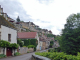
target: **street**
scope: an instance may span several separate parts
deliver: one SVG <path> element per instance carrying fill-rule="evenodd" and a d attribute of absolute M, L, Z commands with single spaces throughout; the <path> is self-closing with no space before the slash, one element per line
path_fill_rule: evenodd
<path fill-rule="evenodd" d="M 32 53 L 24 54 L 19 56 L 9 57 L 5 58 L 1 58 L 0 60 L 29 60 L 31 58 L 32 54 L 36 53 L 34 52 Z M 46 52 L 47 50 L 48 49 L 40 51 L 41 52 Z"/>
<path fill-rule="evenodd" d="M 1 60 L 29 60 L 31 57 L 33 53 L 29 53 L 27 54 L 22 55 L 18 56 L 10 57 L 0 59 Z"/>

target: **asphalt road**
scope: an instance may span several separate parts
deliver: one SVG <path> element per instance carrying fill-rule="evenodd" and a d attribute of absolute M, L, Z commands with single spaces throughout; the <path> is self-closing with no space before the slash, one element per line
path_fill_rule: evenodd
<path fill-rule="evenodd" d="M 5 58 L 1 58 L 0 60 L 29 60 L 31 58 L 32 54 L 36 53 L 34 52 L 32 53 L 25 54 L 23 55 L 17 56 L 11 57 L 13 56 Z M 39 52 L 44 52 L 48 50 L 43 50 Z"/>
<path fill-rule="evenodd" d="M 1 58 L 0 60 L 29 60 L 31 57 L 33 53 L 30 53 L 22 55 L 18 56 L 10 57 L 5 58 Z"/>

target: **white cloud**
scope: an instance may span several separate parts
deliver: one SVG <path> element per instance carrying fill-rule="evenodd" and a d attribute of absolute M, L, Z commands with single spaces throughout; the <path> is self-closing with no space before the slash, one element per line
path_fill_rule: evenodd
<path fill-rule="evenodd" d="M 62 25 L 66 23 L 66 19 L 69 15 L 73 13 L 77 13 L 80 12 L 80 7 L 79 9 L 80 3 L 79 4 L 80 0 L 53 0 L 53 2 L 50 1 L 48 5 L 44 4 L 46 2 L 46 0 L 42 2 L 45 2 L 43 3 L 39 3 L 39 1 L 37 0 L 26 0 L 22 1 L 24 0 L 19 0 L 21 3 L 24 9 L 26 10 L 27 14 L 29 14 L 30 15 L 33 20 L 34 18 L 34 22 L 38 25 L 43 28 L 47 28 L 49 26 L 53 26 L 55 27 L 51 27 L 51 31 L 52 30 L 54 34 L 58 34 L 61 32 L 58 30 L 64 28 L 64 25 Z M 47 21 L 51 23 L 43 23 L 41 21 Z M 40 21 L 36 20 L 39 19 Z"/>

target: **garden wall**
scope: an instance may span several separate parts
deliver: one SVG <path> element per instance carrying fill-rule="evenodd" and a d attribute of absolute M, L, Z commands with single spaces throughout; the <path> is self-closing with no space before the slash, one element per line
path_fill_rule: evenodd
<path fill-rule="evenodd" d="M 28 48 L 26 47 L 20 47 L 19 49 L 19 53 L 22 54 L 28 53 L 27 52 Z"/>

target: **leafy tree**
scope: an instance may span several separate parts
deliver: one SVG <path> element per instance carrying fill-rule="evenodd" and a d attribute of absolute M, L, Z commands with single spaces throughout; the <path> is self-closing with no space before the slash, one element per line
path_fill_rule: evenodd
<path fill-rule="evenodd" d="M 20 47 L 24 47 L 22 46 L 24 45 L 21 39 L 18 39 L 17 42 L 18 45 L 19 43 Z"/>
<path fill-rule="evenodd" d="M 19 15 L 16 20 L 18 21 L 16 22 L 20 22 L 20 20 Z"/>
<path fill-rule="evenodd" d="M 3 53 L 4 55 L 5 51 L 5 48 L 10 46 L 10 43 L 6 41 L 2 40 L 0 40 L 0 47 L 4 48 Z"/>
<path fill-rule="evenodd" d="M 5 48 L 10 47 L 14 49 L 14 52 L 16 48 L 17 49 L 18 48 L 18 44 L 14 43 L 10 44 L 8 41 L 0 40 L 0 47 L 4 48 L 3 53 L 4 55 L 5 51 Z"/>
<path fill-rule="evenodd" d="M 62 31 L 62 38 L 60 43 L 61 49 L 62 51 L 68 54 L 76 55 L 78 51 L 79 53 L 80 51 L 80 13 L 76 13 L 78 14 L 73 14 L 68 17 L 67 20 L 67 24 L 66 22 L 65 27 Z"/>
<path fill-rule="evenodd" d="M 15 43 L 11 43 L 13 44 L 10 44 L 13 49 L 14 49 L 14 53 L 15 53 L 15 49 L 17 49 L 19 45 Z"/>
<path fill-rule="evenodd" d="M 53 39 L 56 40 L 60 43 L 61 39 L 62 36 L 58 36 L 60 35 L 57 36 Z"/>

